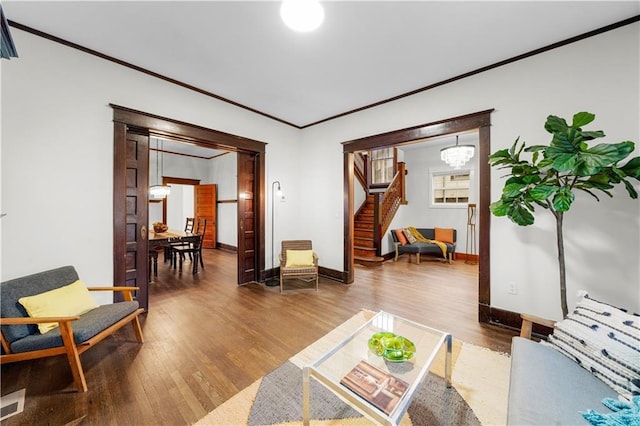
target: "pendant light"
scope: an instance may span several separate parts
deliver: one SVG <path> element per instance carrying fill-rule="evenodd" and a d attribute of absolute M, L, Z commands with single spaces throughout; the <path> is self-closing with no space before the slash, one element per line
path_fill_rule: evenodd
<path fill-rule="evenodd" d="M 170 186 L 162 186 L 160 179 L 161 174 L 160 169 L 163 171 L 163 146 L 159 148 L 159 141 L 160 140 L 156 139 L 156 185 L 150 186 L 149 191 L 149 197 L 152 199 L 164 199 L 170 192 Z"/>
<path fill-rule="evenodd" d="M 475 149 L 474 145 L 459 145 L 458 140 L 458 135 L 456 135 L 456 145 L 441 149 L 441 160 L 448 164 L 451 167 L 455 169 L 459 169 L 465 164 L 473 157 Z"/>

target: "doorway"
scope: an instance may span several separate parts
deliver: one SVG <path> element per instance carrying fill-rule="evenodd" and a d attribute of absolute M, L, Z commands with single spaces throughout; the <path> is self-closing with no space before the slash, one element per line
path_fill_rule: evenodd
<path fill-rule="evenodd" d="M 113 221 L 114 235 L 114 286 L 138 286 L 136 297 L 142 307 L 148 310 L 148 244 L 147 237 L 148 227 L 149 139 L 151 135 L 186 141 L 201 146 L 236 152 L 238 165 L 238 194 L 243 194 L 244 203 L 238 205 L 238 248 L 237 257 L 238 265 L 237 284 L 261 280 L 264 269 L 265 192 L 264 187 L 266 143 L 246 138 L 111 104 L 113 110 L 114 132 L 114 217 Z"/>
<path fill-rule="evenodd" d="M 476 130 L 479 136 L 478 149 L 478 177 L 479 181 L 478 200 L 478 210 L 484 212 L 488 212 L 490 203 L 490 167 L 487 160 L 491 149 L 490 140 L 491 110 L 487 110 L 476 113 L 452 118 L 444 120 L 354 140 L 343 142 L 344 195 L 346 201 L 344 207 L 344 283 L 352 283 L 354 279 L 354 225 L 353 221 L 354 201 L 354 157 L 356 152 L 387 147 L 399 146 L 417 141 L 446 135 Z M 478 281 L 478 316 L 480 322 L 490 322 L 491 318 L 490 293 L 490 214 L 483 214 L 479 216 L 478 233 L 479 276 Z"/>

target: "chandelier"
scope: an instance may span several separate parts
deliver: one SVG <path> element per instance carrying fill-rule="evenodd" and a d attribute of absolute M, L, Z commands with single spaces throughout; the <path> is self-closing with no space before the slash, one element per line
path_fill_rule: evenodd
<path fill-rule="evenodd" d="M 448 164 L 451 167 L 455 169 L 459 169 L 465 164 L 473 157 L 475 149 L 474 145 L 459 145 L 458 140 L 458 135 L 456 135 L 456 145 L 441 149 L 441 160 Z"/>
<path fill-rule="evenodd" d="M 156 138 L 156 185 L 150 186 L 149 191 L 149 197 L 152 199 L 164 199 L 170 192 L 170 187 L 165 185 L 161 185 L 160 178 L 161 174 L 160 167 L 162 167 L 162 173 L 163 171 L 163 146 L 159 148 L 159 142 Z M 162 162 L 162 165 L 159 164 Z M 160 156 L 160 158 L 157 157 Z"/>

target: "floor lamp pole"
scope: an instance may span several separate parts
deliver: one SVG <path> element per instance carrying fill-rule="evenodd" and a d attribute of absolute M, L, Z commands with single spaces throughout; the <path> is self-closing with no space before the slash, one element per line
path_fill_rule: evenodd
<path fill-rule="evenodd" d="M 273 274 L 275 269 L 275 262 L 274 260 L 275 256 L 274 217 L 275 209 L 274 207 L 275 203 L 276 191 L 281 192 L 281 186 L 279 181 L 274 181 L 272 184 L 271 212 L 271 220 L 272 242 L 272 265 L 271 274 Z M 270 286 L 274 286 L 279 285 L 279 279 L 273 276 L 268 280 L 266 281 L 266 285 Z M 275 188 L 277 183 L 277 189 Z"/>

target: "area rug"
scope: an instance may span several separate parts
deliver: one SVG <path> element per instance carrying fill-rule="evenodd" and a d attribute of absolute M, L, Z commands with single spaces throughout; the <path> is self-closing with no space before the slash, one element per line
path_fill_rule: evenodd
<path fill-rule="evenodd" d="M 509 356 L 454 339 L 452 364 L 452 387 L 447 390 L 444 379 L 444 348 L 435 360 L 428 376 L 402 420 L 401 425 L 505 425 L 509 376 Z M 268 374 L 231 398 L 196 423 L 198 425 L 301 425 L 302 403 L 302 368 L 319 357 L 376 313 L 363 310 Z M 311 425 L 367 425 L 372 423 L 354 409 L 349 407 L 325 387 L 313 380 L 311 384 Z"/>

